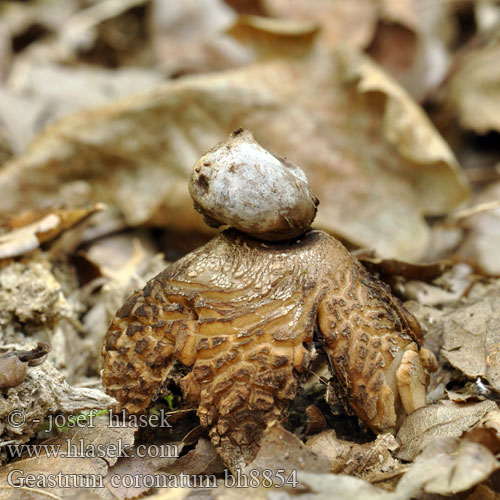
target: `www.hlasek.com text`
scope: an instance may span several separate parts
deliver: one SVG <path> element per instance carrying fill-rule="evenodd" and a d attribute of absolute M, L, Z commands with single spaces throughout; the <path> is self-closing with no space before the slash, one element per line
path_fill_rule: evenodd
<path fill-rule="evenodd" d="M 28 444 L 6 445 L 9 455 L 14 458 L 25 456 L 23 457 L 36 458 L 42 456 L 50 457 L 77 458 L 99 458 L 108 459 L 128 457 L 173 458 L 178 458 L 179 454 L 178 444 L 140 444 L 133 446 L 128 443 L 124 443 L 122 439 L 118 439 L 113 443 L 87 443 L 84 439 L 72 440 L 68 438 L 62 443 L 30 445 Z"/>

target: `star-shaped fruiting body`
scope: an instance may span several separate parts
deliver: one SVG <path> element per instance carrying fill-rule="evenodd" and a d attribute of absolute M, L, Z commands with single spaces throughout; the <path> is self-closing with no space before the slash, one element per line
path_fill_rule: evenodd
<path fill-rule="evenodd" d="M 319 230 L 309 230 L 299 238 L 277 242 L 264 242 L 230 229 L 168 267 L 128 300 L 118 312 L 107 334 L 103 349 L 104 361 L 103 382 L 106 389 L 130 413 L 143 413 L 169 377 L 176 362 L 191 368 L 179 383 L 185 400 L 197 405 L 200 423 L 208 428 L 212 441 L 227 464 L 237 468 L 249 462 L 258 451 L 261 434 L 269 422 L 282 419 L 286 409 L 297 393 L 300 377 L 309 368 L 313 338 L 316 329 L 334 371 L 355 413 L 377 432 L 394 431 L 406 414 L 425 404 L 425 372 L 419 354 L 421 331 L 415 319 L 390 292 L 388 287 L 374 278 L 336 239 Z"/>

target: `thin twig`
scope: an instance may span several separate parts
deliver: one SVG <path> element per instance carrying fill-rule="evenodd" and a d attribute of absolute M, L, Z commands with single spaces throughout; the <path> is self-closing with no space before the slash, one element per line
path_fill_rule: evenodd
<path fill-rule="evenodd" d="M 469 217 L 477 214 L 483 212 L 494 210 L 500 207 L 500 200 L 495 200 L 488 202 L 482 203 L 459 211 L 453 214 L 453 218 L 457 219 L 461 219 Z"/>

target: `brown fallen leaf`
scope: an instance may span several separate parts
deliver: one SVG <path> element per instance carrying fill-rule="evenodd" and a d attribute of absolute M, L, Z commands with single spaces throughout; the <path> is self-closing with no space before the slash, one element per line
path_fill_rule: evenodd
<path fill-rule="evenodd" d="M 470 266 L 462 264 L 457 264 L 429 282 L 425 279 L 426 273 L 424 270 L 422 279 L 415 277 L 409 281 L 397 283 L 396 288 L 398 292 L 402 294 L 404 298 L 413 300 L 421 306 L 434 306 L 433 310 L 440 316 L 462 305 L 461 300 L 467 295 L 470 288 L 477 280 L 477 276 L 474 275 Z M 444 309 L 443 305 L 449 308 L 450 309 Z M 439 309 L 435 306 L 441 306 Z"/>
<path fill-rule="evenodd" d="M 58 31 L 58 36 L 54 47 L 57 58 L 67 63 L 78 61 L 112 67 L 134 64 L 144 66 L 152 57 L 149 49 L 145 15 L 149 0 L 104 0 L 99 2 L 94 2 L 79 9 L 75 14 L 68 18 L 64 24 Z"/>
<path fill-rule="evenodd" d="M 315 500 L 334 498 L 345 500 L 356 500 L 360 498 L 368 500 L 406 500 L 412 498 L 420 498 L 423 493 L 448 495 L 467 490 L 488 478 L 499 467 L 499 463 L 487 449 L 478 444 L 451 438 L 440 438 L 427 447 L 401 479 L 395 491 L 391 492 L 382 490 L 361 479 L 345 475 L 314 473 L 299 470 L 296 474 L 301 484 L 292 492 L 280 490 L 279 497 L 287 500 L 293 498 Z M 241 497 L 237 489 L 225 488 L 222 485 L 210 492 L 203 492 L 203 498 L 231 500 Z M 487 495 L 493 491 L 488 483 L 484 483 L 474 489 L 488 496 L 469 496 L 467 500 L 494 500 L 495 496 Z M 175 500 L 182 497 L 182 493 L 179 489 L 153 496 L 151 500 Z M 274 497 L 271 490 L 263 491 L 259 488 L 252 492 L 252 497 L 268 500 Z M 189 498 L 197 498 L 195 489 L 189 489 Z"/>
<path fill-rule="evenodd" d="M 396 84 L 368 60 L 353 52 L 340 50 L 334 55 L 316 54 L 302 61 L 274 60 L 226 73 L 187 78 L 158 88 L 154 91 L 93 112 L 83 112 L 63 120 L 41 134 L 26 154 L 8 163 L 0 173 L 0 192 L 3 201 L 0 215 L 18 210 L 28 200 L 33 209 L 56 197 L 64 203 L 65 186 L 77 182 L 87 187 L 88 197 L 118 207 L 130 225 L 149 224 L 183 230 L 206 231 L 200 217 L 193 210 L 186 183 L 192 165 L 201 154 L 239 125 L 253 130 L 257 140 L 267 148 L 287 155 L 306 172 L 313 190 L 321 200 L 316 225 L 360 245 L 372 245 L 383 257 L 401 257 L 408 261 L 423 256 L 430 235 L 422 215 L 448 212 L 468 196 L 468 187 L 450 150 L 421 111 Z"/>
<path fill-rule="evenodd" d="M 310 436 L 308 435 L 316 434 L 323 431 L 327 428 L 327 422 L 325 417 L 322 411 L 315 405 L 310 405 L 306 407 L 305 412 L 307 416 L 307 422 L 305 430 L 305 435 Z"/>
<path fill-rule="evenodd" d="M 11 357 L 16 357 L 22 362 L 26 362 L 30 367 L 37 366 L 41 364 L 46 360 L 47 356 L 51 349 L 50 343 L 42 342 L 38 342 L 34 348 L 27 350 L 16 350 L 8 352 L 5 354 L 0 355 L 0 358 Z"/>
<path fill-rule="evenodd" d="M 367 53 L 377 61 L 387 71 L 398 80 L 404 80 L 407 75 L 410 71 L 415 58 L 416 51 L 418 46 L 418 37 L 415 31 L 406 26 L 391 21 L 381 20 L 378 24 L 372 41 L 367 49 Z"/>
<path fill-rule="evenodd" d="M 43 114 L 45 105 L 40 101 L 26 96 L 19 96 L 0 87 L 0 122 L 2 130 L 2 138 L 4 155 L 14 154 L 18 154 L 25 151 L 27 145 L 39 129 L 37 123 Z"/>
<path fill-rule="evenodd" d="M 164 471 L 169 474 L 177 474 L 182 473 L 193 475 L 219 474 L 226 468 L 215 448 L 209 440 L 200 438 L 194 449 L 193 449 L 170 465 L 163 466 L 159 469 Z"/>
<path fill-rule="evenodd" d="M 460 437 L 464 431 L 469 430 L 489 412 L 497 410 L 497 405 L 490 400 L 472 404 L 457 404 L 450 401 L 442 401 L 442 402 L 420 408 L 408 416 L 399 430 L 397 437 L 402 446 L 395 456 L 403 460 L 412 461 L 430 443 L 439 437 Z"/>
<path fill-rule="evenodd" d="M 272 470 L 283 469 L 289 474 L 297 470 L 313 472 L 330 472 L 330 462 L 326 457 L 315 452 L 304 444 L 293 434 L 285 430 L 277 423 L 273 423 L 268 426 L 263 435 L 260 448 L 254 460 L 241 470 L 244 474 L 249 474 L 252 469 L 266 470 L 267 469 Z"/>
<path fill-rule="evenodd" d="M 418 497 L 422 493 L 437 493 L 446 495 L 469 489 L 484 480 L 499 467 L 499 463 L 487 449 L 478 444 L 451 438 L 440 438 L 431 443 L 404 475 L 394 492 L 388 492 L 375 487 L 361 479 L 345 475 L 306 472 L 299 469 L 296 474 L 299 481 L 298 487 L 291 490 L 279 489 L 280 498 L 287 499 L 291 498 L 308 499 L 339 498 L 346 500 L 361 498 L 371 500 L 400 500 Z M 220 484 L 217 488 L 212 490 L 189 488 L 177 488 L 151 496 L 152 500 L 174 500 L 181 499 L 188 495 L 191 498 L 205 498 L 223 500 L 231 500 L 242 497 L 238 488 L 231 488 Z M 252 490 L 252 498 L 267 500 L 275 497 L 268 494 L 274 490 L 265 489 L 261 486 Z M 486 482 L 483 487 L 490 491 Z"/>
<path fill-rule="evenodd" d="M 462 224 L 467 230 L 466 237 L 460 246 L 457 251 L 457 256 L 489 275 L 500 276 L 500 261 L 498 258 L 498 250 L 500 246 L 500 183 L 497 182 L 486 187 L 474 200 L 474 206 L 484 207 L 484 210 L 475 213 L 465 219 Z"/>
<path fill-rule="evenodd" d="M 486 414 L 476 425 L 474 428 L 464 433 L 462 437 L 468 440 L 481 444 L 490 450 L 494 454 L 500 453 L 500 410 L 496 410 Z"/>
<path fill-rule="evenodd" d="M 473 378 L 482 377 L 488 381 L 495 389 L 500 390 L 500 296 L 494 295 L 483 298 L 479 301 L 450 313 L 445 316 L 443 324 L 443 340 L 442 353 L 452 366 L 458 369 L 466 375 Z"/>
<path fill-rule="evenodd" d="M 427 91 L 441 81 L 447 68 L 449 57 L 447 53 L 446 38 L 442 33 L 447 33 L 454 24 L 448 9 L 439 3 L 422 6 L 414 0 L 385 0 L 377 2 L 364 1 L 346 2 L 339 0 L 264 0 L 259 3 L 265 14 L 279 20 L 289 20 L 315 23 L 321 28 L 317 38 L 319 44 L 330 49 L 345 44 L 364 49 L 372 57 L 407 90 L 418 99 L 423 99 Z"/>
<path fill-rule="evenodd" d="M 463 128 L 482 134 L 491 130 L 500 131 L 500 125 L 500 92 L 498 88 L 498 81 L 500 77 L 500 68 L 497 62 L 500 57 L 500 45 L 497 41 L 485 46 L 472 50 L 462 57 L 457 67 L 449 80 L 446 95 L 446 104 L 450 112 L 454 115 L 458 115 L 458 120 Z"/>
<path fill-rule="evenodd" d="M 436 2 L 423 4 L 413 0 L 384 0 L 381 4 L 381 11 L 375 34 L 371 43 L 367 48 L 367 52 L 392 75 L 396 78 L 407 91 L 420 102 L 425 100 L 429 91 L 438 86 L 446 75 L 450 60 L 449 47 L 449 34 L 455 26 L 452 9 L 448 3 Z"/>
<path fill-rule="evenodd" d="M 86 249 L 86 259 L 92 264 L 98 266 L 101 277 L 89 283 L 79 294 L 81 301 L 89 306 L 81 320 L 86 336 L 80 347 L 89 355 L 88 368 L 93 368 L 97 374 L 101 367 L 99 361 L 99 355 L 103 337 L 117 309 L 133 291 L 144 286 L 145 282 L 166 267 L 166 263 L 162 254 L 156 254 L 152 242 L 143 237 L 140 244 L 138 238 L 125 234 L 103 238 L 94 242 Z M 92 293 L 97 286 L 99 290 L 99 294 Z"/>
<path fill-rule="evenodd" d="M 110 70 L 96 67 L 70 67 L 47 61 L 34 54 L 18 58 L 12 68 L 10 74 L 10 83 L 0 94 L 0 118 L 5 124 L 15 150 L 18 154 L 24 152 L 27 146 L 41 129 L 61 117 L 80 110 L 94 108 L 133 94 L 150 90 L 163 81 L 164 77 L 159 71 L 143 68 L 122 68 Z M 18 117 L 21 111 L 24 119 Z M 53 85 L 54 80 L 58 82 L 57 86 Z"/>
<path fill-rule="evenodd" d="M 10 38 L 10 33 L 8 27 L 5 22 L 0 22 L 0 79 L 4 81 L 8 72 L 8 69 L 11 63 L 12 51 L 12 46 Z M 1 163 L 1 157 L 0 160 Z"/>
<path fill-rule="evenodd" d="M 178 456 L 181 452 L 183 448 L 183 443 L 166 443 L 156 440 L 152 443 L 137 443 L 137 446 L 132 447 L 127 457 L 121 458 L 110 467 L 104 481 L 106 488 L 112 493 L 114 498 L 121 500 L 129 499 L 138 497 L 151 489 L 148 483 L 149 479 L 143 480 L 144 477 L 150 478 L 154 476 L 160 477 L 159 470 L 179 461 Z M 125 478 L 133 477 L 137 478 L 133 485 L 129 486 Z"/>
<path fill-rule="evenodd" d="M 337 439 L 334 430 L 327 430 L 310 438 L 305 444 L 317 453 L 328 457 L 331 463 L 331 472 L 352 475 L 368 480 L 375 479 L 381 474 L 391 470 L 392 471 L 400 467 L 400 463 L 392 457 L 392 453 L 399 448 L 399 444 L 392 434 L 385 434 L 379 435 L 375 441 L 371 443 L 359 444 L 352 442 Z"/>
<path fill-rule="evenodd" d="M 373 255 L 357 252 L 352 252 L 356 256 L 371 273 L 376 275 L 380 275 L 385 282 L 389 277 L 400 276 L 408 280 L 417 279 L 420 281 L 427 282 L 434 280 L 451 268 L 451 263 L 447 262 L 440 262 L 421 264 L 416 264 L 394 259 L 382 259 Z"/>
<path fill-rule="evenodd" d="M 331 464 L 331 472 L 335 473 L 342 472 L 345 467 L 348 460 L 353 452 L 353 448 L 361 446 L 350 442 L 337 439 L 335 431 L 331 430 L 326 430 L 310 438 L 305 444 L 315 452 L 328 458 Z"/>
<path fill-rule="evenodd" d="M 449 400 L 458 403 L 472 403 L 480 401 L 484 401 L 485 398 L 481 396 L 474 390 L 475 384 L 468 384 L 459 391 L 455 391 L 446 389 L 446 394 Z"/>
<path fill-rule="evenodd" d="M 338 498 L 344 500 L 357 500 L 361 498 L 364 500 L 389 500 L 393 497 L 391 493 L 382 490 L 361 479 L 344 475 L 327 474 L 299 471 L 297 474 L 301 485 L 307 487 L 308 491 L 303 494 L 304 500 L 308 498 L 317 500 L 329 498 Z M 302 496 L 298 494 L 298 499 Z"/>
<path fill-rule="evenodd" d="M 252 15 L 243 15 L 238 17 L 234 24 L 226 32 L 247 47 L 251 47 L 257 59 L 275 58 L 279 57 L 288 58 L 295 58 L 307 55 L 313 48 L 313 43 L 320 27 L 314 22 L 272 18 Z"/>
<path fill-rule="evenodd" d="M 491 474 L 493 478 L 492 484 L 480 484 L 472 490 L 470 494 L 464 500 L 498 500 L 498 477 L 494 480 L 496 475 L 497 477 L 499 472 Z"/>
<path fill-rule="evenodd" d="M 369 0 L 362 0 L 355 2 L 347 2 L 340 0 L 261 0 L 261 5 L 267 16 L 279 18 L 315 22 L 321 26 L 321 42 L 330 47 L 334 47 L 340 42 L 344 42 L 356 47 L 365 47 L 372 38 L 377 18 L 377 5 Z"/>
<path fill-rule="evenodd" d="M 236 13 L 222 0 L 208 0 L 201 2 L 194 0 L 153 0 L 151 3 L 152 13 L 150 21 L 151 27 L 152 47 L 158 65 L 170 75 L 174 76 L 211 71 L 222 70 L 245 65 L 253 61 L 254 57 L 249 49 L 238 43 L 224 32 L 235 21 Z"/>
<path fill-rule="evenodd" d="M 455 304 L 461 297 L 465 290 L 465 289 L 459 286 L 454 289 L 447 289 L 436 284 L 430 284 L 422 281 L 412 280 L 399 286 L 398 289 L 403 291 L 405 298 L 417 301 L 421 305 L 437 306 L 442 305 L 450 305 Z"/>
<path fill-rule="evenodd" d="M 0 235 L 0 259 L 19 256 L 29 252 L 37 248 L 42 244 L 55 238 L 64 231 L 84 220 L 103 208 L 103 204 L 97 204 L 92 207 L 87 209 L 68 209 L 53 210 L 39 218 L 35 216 L 36 220 L 33 222 L 13 228 L 8 232 Z"/>
<path fill-rule="evenodd" d="M 149 497 L 150 500 L 183 500 L 189 496 L 197 500 L 197 496 L 193 495 L 194 491 L 189 488 L 183 488 L 180 487 L 176 488 L 170 488 L 165 492 L 158 493 Z M 205 498 L 212 498 L 211 496 L 209 497 L 206 496 Z"/>
<path fill-rule="evenodd" d="M 416 458 L 414 463 L 401 479 L 397 486 L 396 493 L 401 498 L 417 498 L 422 491 L 444 495 L 454 494 L 465 491 L 487 479 L 490 474 L 499 468 L 500 464 L 487 448 L 479 444 L 464 440 L 448 437 L 441 437 L 429 443 L 421 454 Z"/>

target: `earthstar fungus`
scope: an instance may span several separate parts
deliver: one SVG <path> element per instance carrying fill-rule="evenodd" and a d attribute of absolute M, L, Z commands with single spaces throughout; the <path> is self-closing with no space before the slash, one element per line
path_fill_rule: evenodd
<path fill-rule="evenodd" d="M 418 322 L 391 293 L 389 287 L 376 279 L 334 238 L 322 231 L 309 228 L 316 211 L 317 202 L 300 168 L 264 150 L 247 131 L 238 130 L 206 154 L 194 167 L 190 182 L 190 191 L 196 205 L 212 225 L 232 225 L 207 243 L 169 266 L 128 299 L 118 312 L 107 333 L 103 349 L 104 363 L 103 384 L 128 412 L 134 414 L 143 412 L 171 378 L 175 364 L 192 368 L 179 382 L 184 400 L 197 405 L 201 425 L 208 428 L 212 441 L 227 464 L 235 468 L 245 466 L 258 452 L 261 434 L 270 421 L 280 420 L 299 389 L 301 377 L 310 367 L 313 336 L 317 333 L 329 360 L 333 376 L 337 377 L 354 412 L 376 432 L 395 432 L 406 414 L 425 404 L 428 352 L 421 356 L 422 333 Z"/>

